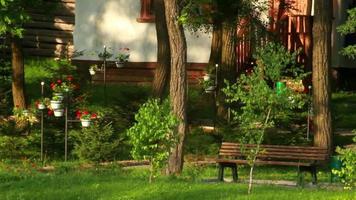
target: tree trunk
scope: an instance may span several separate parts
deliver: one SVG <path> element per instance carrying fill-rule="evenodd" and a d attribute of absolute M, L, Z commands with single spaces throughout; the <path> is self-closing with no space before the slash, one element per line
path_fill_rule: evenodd
<path fill-rule="evenodd" d="M 221 23 L 217 22 L 215 22 L 213 29 L 212 38 L 211 51 L 209 61 L 209 66 L 215 66 L 215 64 L 220 64 L 221 62 L 222 44 L 222 27 Z"/>
<path fill-rule="evenodd" d="M 169 174 L 177 174 L 181 173 L 183 166 L 183 147 L 185 136 L 187 129 L 186 103 L 187 95 L 187 77 L 186 70 L 187 52 L 186 41 L 182 25 L 177 21 L 180 11 L 178 6 L 179 0 L 165 0 L 164 2 L 166 10 L 165 11 L 170 44 L 171 56 L 171 67 L 170 90 L 170 99 L 173 112 L 177 117 L 180 121 L 176 131 L 178 136 L 178 141 L 177 145 L 173 148 L 169 158 L 167 172 Z"/>
<path fill-rule="evenodd" d="M 165 17 L 165 13 L 164 0 L 154 0 L 155 16 L 156 21 L 157 46 L 158 50 L 157 51 L 157 64 L 154 77 L 152 90 L 153 96 L 158 98 L 162 98 L 164 91 L 167 86 L 169 78 L 170 68 L 170 54 L 169 39 L 166 21 Z"/>
<path fill-rule="evenodd" d="M 224 105 L 225 99 L 224 95 L 221 90 L 224 86 L 224 81 L 225 79 L 231 82 L 237 81 L 236 80 L 236 35 L 237 27 L 226 22 L 222 24 L 222 44 L 221 65 L 219 66 L 218 85 L 218 96 L 217 98 L 218 110 L 217 114 L 219 119 L 227 118 L 227 110 Z"/>
<path fill-rule="evenodd" d="M 11 41 L 12 59 L 12 88 L 13 100 L 14 106 L 21 108 L 26 108 L 26 104 L 24 92 L 24 65 L 22 47 L 20 39 L 16 37 L 12 37 Z"/>
<path fill-rule="evenodd" d="M 313 87 L 313 100 L 314 116 L 313 120 L 314 124 L 314 146 L 327 147 L 331 153 L 332 147 L 332 126 L 331 122 L 330 99 L 331 92 L 330 85 L 331 57 L 331 39 L 332 17 L 332 0 L 315 0 L 314 9 L 313 40 L 313 73 L 312 77 Z"/>
<path fill-rule="evenodd" d="M 221 75 L 220 82 L 221 84 L 225 78 L 229 81 L 235 81 L 236 75 L 236 29 L 236 25 L 232 25 L 228 23 L 223 23 L 222 28 L 222 48 L 221 59 L 220 73 Z"/>

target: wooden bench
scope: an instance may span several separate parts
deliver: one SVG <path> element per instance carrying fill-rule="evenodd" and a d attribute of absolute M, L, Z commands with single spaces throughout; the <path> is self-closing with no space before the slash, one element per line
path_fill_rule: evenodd
<path fill-rule="evenodd" d="M 304 171 L 310 172 L 312 176 L 312 183 L 316 185 L 317 179 L 317 166 L 319 166 L 327 161 L 329 157 L 328 152 L 326 148 L 313 147 L 297 146 L 268 145 L 267 145 L 261 145 L 261 153 L 257 156 L 256 165 L 265 165 L 288 166 L 296 166 L 298 169 L 298 184 L 302 180 Z M 224 168 L 228 167 L 232 169 L 233 182 L 236 182 L 238 178 L 237 165 L 247 165 L 246 155 L 242 151 L 242 145 L 237 143 L 223 142 L 219 151 L 219 155 L 216 161 L 219 165 L 219 169 L 218 178 L 222 182 L 224 178 Z M 244 152 L 248 152 L 252 148 L 256 148 L 256 145 L 247 144 L 249 145 L 243 145 Z"/>

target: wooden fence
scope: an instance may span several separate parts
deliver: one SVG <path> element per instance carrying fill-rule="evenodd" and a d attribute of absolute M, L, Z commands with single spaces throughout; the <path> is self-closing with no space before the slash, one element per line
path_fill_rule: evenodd
<path fill-rule="evenodd" d="M 271 31 L 276 37 L 288 50 L 292 52 L 300 50 L 300 55 L 296 58 L 298 63 L 310 68 L 311 54 L 312 46 L 312 17 L 303 15 L 293 16 L 289 16 L 285 15 L 284 17 L 278 20 L 276 24 L 271 29 Z M 239 34 L 239 38 L 237 41 L 236 49 L 237 55 L 237 63 L 238 71 L 244 70 L 248 66 L 254 52 L 254 48 L 251 46 L 261 46 L 269 40 L 267 36 L 265 37 L 261 37 L 257 40 L 248 36 L 248 33 L 243 32 Z"/>

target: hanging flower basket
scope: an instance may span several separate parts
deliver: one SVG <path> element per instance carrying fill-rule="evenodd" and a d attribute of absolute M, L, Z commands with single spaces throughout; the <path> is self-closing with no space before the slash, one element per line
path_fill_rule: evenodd
<path fill-rule="evenodd" d="M 62 101 L 56 100 L 51 100 L 50 103 L 52 109 L 57 110 L 55 109 L 60 109 L 62 105 Z"/>
<path fill-rule="evenodd" d="M 204 82 L 205 81 L 209 81 L 210 79 L 210 75 L 209 74 L 205 74 L 203 77 Z"/>
<path fill-rule="evenodd" d="M 208 86 L 205 90 L 206 93 L 211 93 L 215 92 L 216 86 Z"/>
<path fill-rule="evenodd" d="M 46 109 L 46 105 L 42 103 L 39 103 L 37 106 L 37 107 L 39 110 L 43 110 Z"/>
<path fill-rule="evenodd" d="M 57 117 L 62 117 L 64 114 L 64 109 L 54 109 L 54 116 Z"/>
<path fill-rule="evenodd" d="M 89 127 L 91 123 L 91 120 L 80 119 L 82 120 L 80 120 L 81 122 L 82 127 Z"/>
<path fill-rule="evenodd" d="M 93 69 L 89 69 L 90 76 L 91 74 L 92 76 L 96 74 L 96 71 Z"/>
<path fill-rule="evenodd" d="M 61 101 L 65 98 L 64 97 L 63 93 L 53 93 L 53 97 L 56 97 L 57 99 L 57 100 Z"/>
<path fill-rule="evenodd" d="M 117 68 L 123 68 L 124 66 L 124 62 L 122 62 L 116 61 L 115 64 Z"/>

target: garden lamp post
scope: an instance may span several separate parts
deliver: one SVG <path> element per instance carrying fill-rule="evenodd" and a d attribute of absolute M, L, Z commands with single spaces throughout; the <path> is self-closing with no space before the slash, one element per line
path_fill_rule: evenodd
<path fill-rule="evenodd" d="M 106 60 L 107 50 L 105 44 L 104 46 L 103 49 L 104 47 L 103 62 L 103 73 L 104 89 L 104 102 L 106 106 L 107 104 L 107 95 L 106 91 L 107 93 L 106 88 Z"/>
<path fill-rule="evenodd" d="M 44 144 L 43 146 L 44 140 L 44 133 L 43 135 L 44 129 L 44 117 L 43 108 L 41 111 L 41 149 L 40 158 L 42 163 L 43 161 L 43 153 L 44 147 L 43 149 Z M 45 97 L 44 96 L 44 84 L 45 84 L 43 80 L 41 83 L 41 98 Z"/>
<path fill-rule="evenodd" d="M 313 107 L 312 109 L 312 101 L 310 101 L 308 105 L 307 120 L 307 140 L 309 140 L 310 134 L 310 127 L 311 123 L 310 120 L 311 122 L 312 111 Z M 308 96 L 311 97 L 311 91 L 312 87 L 310 84 L 308 87 Z"/>

